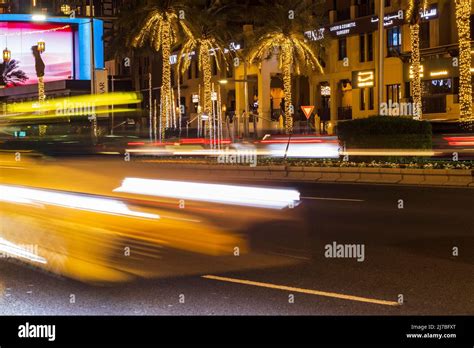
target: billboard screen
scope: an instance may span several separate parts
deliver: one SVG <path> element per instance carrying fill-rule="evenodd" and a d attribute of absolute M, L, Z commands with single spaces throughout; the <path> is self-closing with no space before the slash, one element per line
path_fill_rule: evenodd
<path fill-rule="evenodd" d="M 45 82 L 60 80 L 70 79 L 74 78 L 74 29 L 70 24 L 54 23 L 12 22 L 0 22 L 0 52 L 7 48 L 11 51 L 11 59 L 18 62 L 18 68 L 25 73 L 28 79 L 23 84 L 32 84 L 37 83 L 35 67 L 35 62 L 32 52 L 31 47 L 37 45 L 39 41 L 45 42 L 45 50 L 42 54 L 42 58 L 45 64 Z"/>

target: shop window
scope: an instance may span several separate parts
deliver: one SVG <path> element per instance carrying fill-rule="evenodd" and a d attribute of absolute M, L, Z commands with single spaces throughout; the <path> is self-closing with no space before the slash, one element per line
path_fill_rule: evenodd
<path fill-rule="evenodd" d="M 387 48 L 388 56 L 392 56 L 397 55 L 400 53 L 401 49 L 401 40 L 402 40 L 400 27 L 396 26 L 398 27 L 394 27 L 387 30 Z"/>
<path fill-rule="evenodd" d="M 392 85 L 387 85 L 386 88 L 386 98 L 387 102 L 392 101 L 392 103 L 399 103 L 401 98 L 401 85 L 399 84 L 394 84 Z"/>

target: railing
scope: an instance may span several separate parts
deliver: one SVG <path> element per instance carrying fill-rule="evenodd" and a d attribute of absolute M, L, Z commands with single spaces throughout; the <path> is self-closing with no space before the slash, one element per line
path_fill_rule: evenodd
<path fill-rule="evenodd" d="M 348 107 L 338 107 L 338 120 L 351 120 L 352 118 L 352 107 L 350 106 L 346 106 Z"/>

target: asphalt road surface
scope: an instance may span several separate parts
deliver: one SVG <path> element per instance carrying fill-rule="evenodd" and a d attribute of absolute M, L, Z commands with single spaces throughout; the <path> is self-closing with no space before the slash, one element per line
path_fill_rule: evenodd
<path fill-rule="evenodd" d="M 179 275 L 156 279 L 146 279 L 105 286 L 92 285 L 50 275 L 23 265 L 0 261 L 0 315 L 354 315 L 361 314 L 402 315 L 406 314 L 435 315 L 474 314 L 474 218 L 473 214 L 474 194 L 473 189 L 348 184 L 296 183 L 273 183 L 265 182 L 266 186 L 291 187 L 299 190 L 302 198 L 301 208 L 304 213 L 301 224 L 307 223 L 309 233 L 308 248 L 312 251 L 308 256 L 283 255 L 295 261 L 288 265 L 228 272 L 205 273 L 188 276 Z M 363 254 L 342 258 L 328 256 L 327 251 L 332 243 L 363 246 Z M 269 232 L 281 233 L 273 224 Z M 288 251 L 292 244 L 290 236 Z"/>

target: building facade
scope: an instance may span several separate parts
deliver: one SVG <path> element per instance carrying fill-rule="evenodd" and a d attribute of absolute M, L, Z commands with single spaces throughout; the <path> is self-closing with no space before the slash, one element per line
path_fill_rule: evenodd
<path fill-rule="evenodd" d="M 312 103 L 318 106 L 322 120 L 336 122 L 342 120 L 376 115 L 379 111 L 377 103 L 379 99 L 377 87 L 379 83 L 377 75 L 379 44 L 377 26 L 378 13 L 373 1 L 330 1 L 328 12 L 330 23 L 324 31 L 330 37 L 325 74 L 311 77 L 311 89 Z M 423 98 L 423 118 L 429 120 L 459 120 L 459 74 L 458 61 L 459 53 L 455 15 L 455 3 L 450 0 L 431 1 L 427 10 L 423 13 L 420 33 L 421 67 Z M 380 102 L 385 104 L 381 111 L 391 115 L 410 115 L 411 95 L 410 30 L 405 18 L 408 1 L 385 1 L 384 40 L 384 93 Z M 312 35 L 316 38 L 320 32 L 315 31 Z"/>

